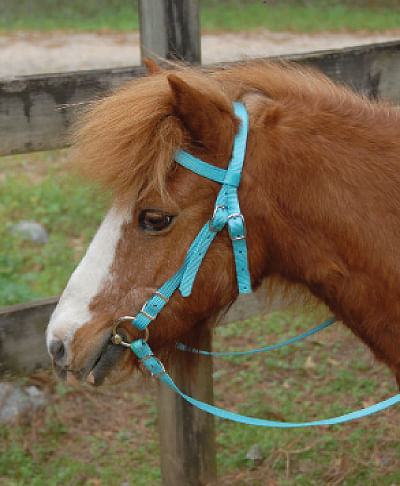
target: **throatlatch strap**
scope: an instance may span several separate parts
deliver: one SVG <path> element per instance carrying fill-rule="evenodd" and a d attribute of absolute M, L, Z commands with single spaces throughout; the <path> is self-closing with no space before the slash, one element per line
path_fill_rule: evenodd
<path fill-rule="evenodd" d="M 295 337 L 281 343 L 276 344 L 252 350 L 246 351 L 220 352 L 215 352 L 207 351 L 189 347 L 181 343 L 177 343 L 177 349 L 194 353 L 196 354 L 212 356 L 217 356 L 221 357 L 226 356 L 241 356 L 259 353 L 268 351 L 280 348 L 286 345 L 291 344 L 297 342 L 314 334 L 326 328 L 337 321 L 332 317 L 327 320 L 323 323 Z"/>
<path fill-rule="evenodd" d="M 227 170 L 221 169 L 202 161 L 182 150 L 178 150 L 175 156 L 175 160 L 186 168 L 206 178 L 222 183 L 222 186 L 216 201 L 213 218 L 202 229 L 198 237 L 199 239 L 198 248 L 187 253 L 187 264 L 180 288 L 181 294 L 185 297 L 190 295 L 196 275 L 203 259 L 211 243 L 215 236 L 215 232 L 220 231 L 226 224 L 232 241 L 239 293 L 251 293 L 251 283 L 248 265 L 246 235 L 244 218 L 241 212 L 238 197 L 237 189 L 240 183 L 240 178 L 246 152 L 248 125 L 248 118 L 246 108 L 241 103 L 233 103 L 235 115 L 242 120 L 235 138 L 232 157 Z"/>

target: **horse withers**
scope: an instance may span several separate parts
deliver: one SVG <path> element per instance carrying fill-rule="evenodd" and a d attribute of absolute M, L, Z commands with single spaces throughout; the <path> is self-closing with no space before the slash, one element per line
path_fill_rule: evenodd
<path fill-rule="evenodd" d="M 331 312 L 369 346 L 377 358 L 389 366 L 400 385 L 400 129 L 399 110 L 385 102 L 368 100 L 333 82 L 314 70 L 296 65 L 270 62 L 251 62 L 223 69 L 205 70 L 183 67 L 165 71 L 148 62 L 150 76 L 132 81 L 91 107 L 78 123 L 75 134 L 75 156 L 84 174 L 113 192 L 115 200 L 81 262 L 75 270 L 50 321 L 47 333 L 48 348 L 60 377 L 100 384 L 106 379 L 122 380 L 140 363 L 126 348 L 111 343 L 111 330 L 117 318 L 136 315 L 148 299 L 183 265 L 188 249 L 205 222 L 211 218 L 221 184 L 200 176 L 174 162 L 178 148 L 217 168 L 226 169 L 232 155 L 235 136 L 241 123 L 234 113 L 233 102 L 244 104 L 249 118 L 247 149 L 238 195 L 246 226 L 247 256 L 253 290 L 265 281 L 278 282 L 286 287 L 299 286 L 325 304 Z M 152 350 L 162 358 L 172 352 L 179 340 L 196 346 L 196 339 L 238 296 L 234 256 L 228 231 L 216 235 L 197 273 L 190 296 L 184 298 L 178 290 L 147 329 Z M 128 342 L 144 334 L 123 320 L 119 330 Z"/>

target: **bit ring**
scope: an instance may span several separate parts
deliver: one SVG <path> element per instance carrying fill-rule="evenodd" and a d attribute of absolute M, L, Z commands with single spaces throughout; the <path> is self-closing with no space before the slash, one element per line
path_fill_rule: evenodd
<path fill-rule="evenodd" d="M 112 336 L 111 341 L 115 344 L 121 345 L 125 347 L 130 348 L 131 347 L 131 343 L 127 343 L 127 342 L 123 340 L 122 336 L 118 333 L 118 325 L 122 322 L 127 320 L 131 321 L 135 319 L 135 317 L 129 316 L 123 316 L 114 321 L 112 328 Z M 147 342 L 149 338 L 149 331 L 147 327 L 144 329 L 145 335 L 143 339 L 144 342 Z"/>

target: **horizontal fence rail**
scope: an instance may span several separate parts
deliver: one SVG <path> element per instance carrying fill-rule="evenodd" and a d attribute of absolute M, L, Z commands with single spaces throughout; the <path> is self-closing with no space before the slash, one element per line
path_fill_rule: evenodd
<path fill-rule="evenodd" d="M 0 308 L 0 377 L 6 377 L 10 375 L 26 375 L 37 369 L 49 368 L 51 364 L 44 338 L 49 319 L 58 301 L 57 297 L 51 298 Z M 252 294 L 240 296 L 224 317 L 221 322 L 225 323 L 234 322 L 277 309 L 281 308 L 282 304 L 279 298 L 270 303 L 266 310 L 266 289 L 262 286 L 258 291 Z"/>
<path fill-rule="evenodd" d="M 4 155 L 62 148 L 67 145 L 68 130 L 76 116 L 77 110 L 84 105 L 105 95 L 130 80 L 145 75 L 144 67 L 82 71 L 65 73 L 24 76 L 0 80 L 0 155 Z"/>
<path fill-rule="evenodd" d="M 37 369 L 51 367 L 50 359 L 46 348 L 44 336 L 49 318 L 54 309 L 59 298 L 49 298 L 32 302 L 1 308 L 0 309 L 0 377 L 6 377 L 10 375 L 26 375 Z"/>
<path fill-rule="evenodd" d="M 68 131 L 80 107 L 95 99 L 102 97 L 131 79 L 143 76 L 145 72 L 143 67 L 128 67 L 130 68 L 96 70 L 44 75 L 28 76 L 0 80 L 0 155 L 4 155 L 61 148 L 67 145 L 67 137 Z M 378 96 L 396 103 L 400 103 L 400 42 L 394 42 L 299 55 L 283 56 L 278 59 L 290 60 L 314 66 L 333 79 L 347 84 L 357 91 L 372 97 Z M 221 63 L 220 66 L 231 65 L 235 63 Z"/>

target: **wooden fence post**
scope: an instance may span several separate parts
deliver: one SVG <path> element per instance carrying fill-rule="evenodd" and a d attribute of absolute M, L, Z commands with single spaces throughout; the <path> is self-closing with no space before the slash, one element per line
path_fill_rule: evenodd
<path fill-rule="evenodd" d="M 158 389 L 159 430 L 162 481 L 165 486 L 203 486 L 216 478 L 216 456 L 214 418 L 190 405 L 174 392 L 161 384 Z M 200 44 L 199 9 L 198 0 L 142 0 L 139 4 L 140 14 L 141 50 L 142 57 L 173 59 L 193 63 L 201 63 Z M 168 371 L 176 383 L 186 394 L 208 402 L 213 402 L 212 357 L 201 358 L 194 366 L 189 374 L 187 370 L 187 356 L 182 352 L 173 364 L 169 366 Z M 211 332 L 204 339 L 201 347 L 211 349 Z"/>
<path fill-rule="evenodd" d="M 161 469 L 164 486 L 203 486 L 216 479 L 216 449 L 215 440 L 214 417 L 201 411 L 189 404 L 168 387 L 160 384 L 158 388 L 158 405 Z M 173 365 L 168 367 L 168 371 L 180 389 L 190 396 L 209 403 L 213 402 L 212 357 L 201 357 L 189 373 L 187 369 L 187 358 L 186 353 L 180 353 Z M 208 334 L 199 345 L 204 349 L 211 349 L 211 333 Z"/>
<path fill-rule="evenodd" d="M 139 3 L 141 57 L 151 57 L 156 60 L 160 58 L 180 60 L 191 63 L 201 63 L 200 25 L 198 0 L 141 0 Z"/>

